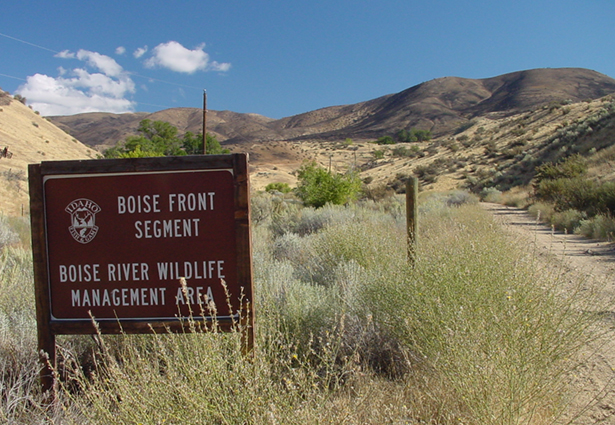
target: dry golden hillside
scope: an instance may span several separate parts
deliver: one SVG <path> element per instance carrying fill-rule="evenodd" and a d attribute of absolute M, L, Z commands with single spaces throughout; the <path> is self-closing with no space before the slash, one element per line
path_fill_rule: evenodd
<path fill-rule="evenodd" d="M 25 214 L 29 211 L 29 205 L 27 175 L 28 164 L 46 161 L 96 158 L 97 152 L 81 143 L 6 93 L 0 90 L 0 151 L 6 147 L 11 154 L 12 158 L 0 158 L 0 214 L 11 216 Z"/>
<path fill-rule="evenodd" d="M 493 186 L 504 189 L 529 183 L 536 166 L 548 161 L 556 161 L 572 153 L 578 153 L 590 157 L 599 156 L 615 143 L 615 104 L 611 95 L 595 100 L 572 103 L 558 102 L 543 105 L 532 110 L 503 117 L 484 116 L 475 118 L 452 133 L 420 143 L 398 143 L 394 145 L 376 145 L 373 140 L 305 141 L 284 141 L 250 145 L 253 171 L 252 176 L 253 186 L 260 190 L 269 182 L 286 182 L 292 185 L 296 182 L 291 172 L 297 169 L 305 159 L 314 159 L 323 166 L 341 172 L 351 167 L 358 167 L 364 180 L 370 181 L 369 187 L 384 186 L 403 188 L 401 181 L 405 176 L 419 175 L 423 190 L 448 190 L 462 187 L 475 190 Z M 613 168 L 609 161 L 602 161 L 601 167 L 590 173 L 603 179 L 615 180 Z"/>

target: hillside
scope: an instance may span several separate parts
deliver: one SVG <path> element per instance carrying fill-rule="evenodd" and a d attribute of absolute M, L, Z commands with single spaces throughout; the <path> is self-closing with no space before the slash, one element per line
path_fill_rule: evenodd
<path fill-rule="evenodd" d="M 42 161 L 95 158 L 98 152 L 91 148 L 84 145 L 20 102 L 15 100 L 7 93 L 0 90 L 0 149 L 7 147 L 12 156 L 11 158 L 0 158 L 0 214 L 11 215 L 20 215 L 29 211 L 29 205 L 27 175 L 27 168 L 28 164 Z"/>
<path fill-rule="evenodd" d="M 507 188 L 528 183 L 536 165 L 575 152 L 599 154 L 615 141 L 615 108 L 610 94 L 615 93 L 615 80 L 596 72 L 582 69 L 542 69 L 517 72 L 483 80 L 474 80 L 450 77 L 430 81 L 395 94 L 352 105 L 329 107 L 291 117 L 275 120 L 255 114 L 242 114 L 229 111 L 208 111 L 208 129 L 232 151 L 250 153 L 251 187 L 260 191 L 270 182 L 297 183 L 294 173 L 304 160 L 314 160 L 336 172 L 356 168 L 372 190 L 378 192 L 384 185 L 399 191 L 406 176 L 419 175 L 424 190 L 445 190 L 458 187 L 479 191 L 484 187 Z M 202 111 L 195 108 L 175 108 L 152 113 L 119 114 L 95 113 L 49 118 L 60 127 L 70 133 L 71 137 L 20 103 L 5 96 L 3 110 L 0 114 L 0 145 L 8 145 L 15 154 L 11 160 L 0 159 L 4 181 L 2 210 L 16 215 L 27 202 L 25 175 L 27 163 L 45 160 L 95 157 L 97 152 L 82 145 L 79 139 L 100 151 L 134 132 L 143 118 L 166 121 L 183 131 L 201 132 Z M 396 134 L 400 128 L 429 128 L 433 136 L 430 141 L 382 146 L 372 143 L 377 137 Z M 609 178 L 613 170 L 602 164 L 592 175 Z"/>
<path fill-rule="evenodd" d="M 502 188 L 528 182 L 536 161 L 552 160 L 556 157 L 545 148 L 554 132 L 595 113 L 603 107 L 603 97 L 615 92 L 615 80 L 594 71 L 575 68 L 523 70 L 487 79 L 441 78 L 423 83 L 398 93 L 356 104 L 330 107 L 276 120 L 253 114 L 241 114 L 228 111 L 208 111 L 208 130 L 233 151 L 250 153 L 253 186 L 260 190 L 269 182 L 296 183 L 293 173 L 305 159 L 314 159 L 323 165 L 340 171 L 357 166 L 364 177 L 373 181 L 372 186 L 384 184 L 397 187 L 402 176 L 419 173 L 425 189 L 446 189 L 461 185 L 478 190 L 483 186 L 497 183 Z M 84 114 L 67 117 L 52 117 L 54 121 L 81 140 L 100 149 L 109 147 L 135 131 L 142 118 L 168 121 L 181 131 L 201 132 L 202 111 L 194 108 L 175 108 L 148 114 Z M 384 135 L 395 135 L 399 129 L 429 129 L 434 137 L 430 142 L 381 146 L 369 143 Z M 592 147 L 592 140 L 584 143 Z"/>
<path fill-rule="evenodd" d="M 485 79 L 471 79 L 448 77 L 428 81 L 398 93 L 351 105 L 333 106 L 285 118 L 274 120 L 255 114 L 243 114 L 226 111 L 208 111 L 208 131 L 217 135 L 219 140 L 233 146 L 284 140 L 318 140 L 375 139 L 384 135 L 393 135 L 399 130 L 414 127 L 431 131 L 436 136 L 442 136 L 456 129 L 459 125 L 481 116 L 502 117 L 530 110 L 553 101 L 567 101 L 574 102 L 596 99 L 615 92 L 615 80 L 592 70 L 574 68 L 522 70 L 521 71 Z M 134 134 L 139 122 L 145 118 L 170 122 L 182 133 L 189 131 L 196 133 L 202 130 L 202 111 L 195 108 L 173 108 L 151 114 L 140 113 L 119 115 L 95 113 L 51 118 L 53 122 L 87 144 L 96 148 L 110 147 L 130 134 Z"/>

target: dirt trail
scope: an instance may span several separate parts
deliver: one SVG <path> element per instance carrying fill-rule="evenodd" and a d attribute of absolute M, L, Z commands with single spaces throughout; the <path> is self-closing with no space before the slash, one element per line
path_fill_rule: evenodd
<path fill-rule="evenodd" d="M 483 207 L 494 215 L 497 221 L 512 235 L 527 240 L 530 248 L 536 252 L 538 258 L 544 261 L 555 261 L 562 270 L 573 278 L 577 276 L 601 284 L 600 297 L 615 301 L 615 244 L 587 239 L 577 235 L 568 235 L 561 232 L 554 232 L 549 226 L 537 223 L 526 211 L 497 204 L 482 203 Z M 571 413 L 557 422 L 563 424 L 571 423 L 580 425 L 599 424 L 615 424 L 615 311 L 605 312 L 599 325 L 605 336 L 586 349 L 586 361 L 576 372 L 572 379 L 575 390 L 570 406 Z"/>

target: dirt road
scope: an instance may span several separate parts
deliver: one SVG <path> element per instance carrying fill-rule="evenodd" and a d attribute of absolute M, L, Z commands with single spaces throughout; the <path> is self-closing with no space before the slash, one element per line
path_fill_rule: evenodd
<path fill-rule="evenodd" d="M 483 207 L 492 213 L 507 232 L 514 236 L 524 239 L 542 261 L 555 262 L 554 267 L 561 267 L 564 273 L 572 279 L 578 278 L 587 279 L 588 284 L 596 282 L 600 287 L 600 297 L 604 299 L 615 300 L 615 244 L 591 240 L 575 235 L 568 235 L 561 232 L 554 232 L 549 226 L 539 223 L 525 211 L 497 204 L 482 203 Z M 556 423 L 585 425 L 594 424 L 615 424 L 615 310 L 603 313 L 599 327 L 604 336 L 584 349 L 585 360 L 572 377 L 574 391 L 568 414 Z"/>

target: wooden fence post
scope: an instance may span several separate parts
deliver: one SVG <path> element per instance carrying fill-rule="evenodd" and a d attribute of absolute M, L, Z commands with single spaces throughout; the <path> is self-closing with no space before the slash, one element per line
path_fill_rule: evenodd
<path fill-rule="evenodd" d="M 406 187 L 406 206 L 407 224 L 408 260 L 413 265 L 415 261 L 415 247 L 418 234 L 418 179 L 415 177 L 411 177 L 407 180 Z"/>

